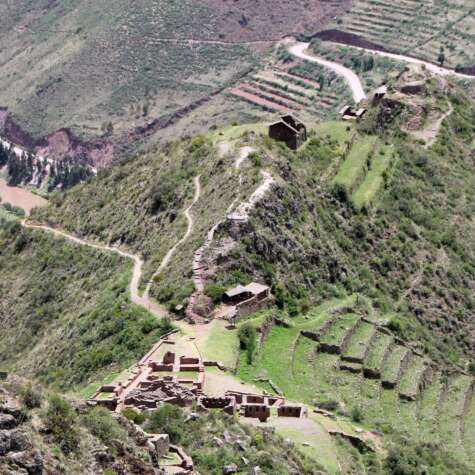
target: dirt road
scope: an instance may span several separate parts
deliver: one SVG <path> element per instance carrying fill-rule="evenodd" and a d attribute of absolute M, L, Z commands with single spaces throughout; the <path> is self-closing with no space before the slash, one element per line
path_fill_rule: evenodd
<path fill-rule="evenodd" d="M 337 74 L 345 79 L 351 89 L 355 103 L 358 103 L 367 97 L 365 93 L 361 82 L 358 76 L 353 71 L 338 63 L 332 62 L 314 55 L 306 52 L 306 51 L 310 45 L 309 43 L 296 43 L 289 46 L 288 51 L 293 55 L 304 60 L 317 63 L 332 70 Z"/>

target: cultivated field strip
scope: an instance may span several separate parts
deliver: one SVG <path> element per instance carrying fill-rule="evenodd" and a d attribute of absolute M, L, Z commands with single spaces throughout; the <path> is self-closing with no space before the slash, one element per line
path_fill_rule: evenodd
<path fill-rule="evenodd" d="M 338 29 L 358 35 L 388 48 L 392 51 L 413 55 L 433 62 L 437 62 L 441 46 L 445 47 L 446 64 L 453 67 L 459 63 L 466 66 L 475 65 L 475 56 L 473 49 L 475 30 L 475 5 L 471 2 L 460 2 L 453 0 L 430 0 L 422 2 L 418 0 L 402 0 L 398 2 L 391 2 L 387 0 L 356 0 L 352 8 L 342 19 L 342 23 L 337 25 Z"/>

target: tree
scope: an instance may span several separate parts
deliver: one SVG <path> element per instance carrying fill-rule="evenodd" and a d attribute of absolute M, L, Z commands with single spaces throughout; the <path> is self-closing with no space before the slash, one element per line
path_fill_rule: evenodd
<path fill-rule="evenodd" d="M 443 65 L 445 61 L 444 47 L 442 46 L 441 45 L 439 53 L 438 58 L 437 60 L 440 66 L 444 66 Z"/>

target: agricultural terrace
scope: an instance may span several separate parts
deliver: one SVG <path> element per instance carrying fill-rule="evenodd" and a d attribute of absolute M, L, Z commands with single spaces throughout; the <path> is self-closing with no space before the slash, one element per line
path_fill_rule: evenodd
<path fill-rule="evenodd" d="M 258 116 L 261 112 L 272 113 L 293 113 L 306 120 L 325 119 L 337 117 L 337 111 L 345 104 L 351 101 L 351 94 L 343 80 L 333 72 L 317 64 L 300 60 L 293 57 L 282 47 L 279 51 L 274 63 L 267 68 L 248 75 L 238 84 L 227 90 L 228 96 L 247 102 Z"/>
<path fill-rule="evenodd" d="M 313 309 L 304 317 L 294 317 L 289 326 L 276 324 L 266 334 L 250 363 L 242 349 L 236 374 L 245 381 L 256 382 L 263 390 L 272 391 L 272 387 L 265 381 L 270 380 L 287 398 L 329 408 L 343 407 L 346 414 L 356 407 L 362 414 L 363 422 L 366 426 L 386 431 L 391 430 L 410 433 L 417 441 L 431 443 L 439 432 L 449 448 L 464 460 L 474 463 L 475 445 L 469 423 L 464 424 L 464 416 L 471 420 L 475 419 L 475 404 L 473 396 L 474 378 L 460 374 L 447 377 L 443 371 L 393 337 L 387 330 L 368 320 L 362 320 L 355 308 L 357 301 L 354 296 L 343 300 L 335 299 Z M 249 324 L 259 328 L 266 319 L 262 315 L 239 324 Z"/>
<path fill-rule="evenodd" d="M 433 62 L 439 62 L 442 47 L 444 64 L 451 67 L 475 65 L 475 52 L 473 48 L 473 36 L 475 32 L 474 2 L 454 0 L 431 0 L 422 2 L 418 0 L 405 0 L 397 2 L 391 2 L 387 0 L 355 0 L 349 12 L 339 19 L 334 28 L 357 35 L 383 46 L 394 52 L 403 53 L 414 56 Z"/>

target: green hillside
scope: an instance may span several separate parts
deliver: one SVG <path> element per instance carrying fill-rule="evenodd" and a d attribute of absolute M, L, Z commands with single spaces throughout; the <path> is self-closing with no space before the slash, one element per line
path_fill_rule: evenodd
<path fill-rule="evenodd" d="M 64 389 L 86 384 L 91 378 L 126 367 L 147 351 L 152 344 L 168 329 L 168 324 L 159 322 L 142 309 L 130 303 L 128 289 L 131 273 L 130 263 L 112 254 L 93 250 L 52 237 L 42 231 L 31 231 L 22 229 L 17 221 L 7 221 L 0 217 L 0 266 L 2 270 L 0 317 L 2 336 L 0 340 L 0 363 L 1 367 Z"/>

